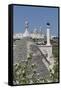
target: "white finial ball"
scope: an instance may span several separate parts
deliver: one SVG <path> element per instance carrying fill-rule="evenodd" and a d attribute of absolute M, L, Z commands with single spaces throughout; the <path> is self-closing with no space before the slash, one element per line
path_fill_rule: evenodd
<path fill-rule="evenodd" d="M 28 23 L 27 19 L 25 22 L 26 26 Z"/>

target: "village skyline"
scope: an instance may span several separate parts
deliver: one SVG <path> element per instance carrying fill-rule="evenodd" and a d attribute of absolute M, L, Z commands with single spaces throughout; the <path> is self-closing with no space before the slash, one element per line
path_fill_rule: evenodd
<path fill-rule="evenodd" d="M 45 7 L 47 8 L 43 7 L 31 7 L 25 6 L 27 7 L 23 6 L 14 6 L 14 10 L 13 14 L 14 14 L 13 20 L 14 24 L 13 27 L 14 25 L 14 30 L 12 30 L 16 33 L 21 32 L 22 34 L 25 30 L 25 24 L 24 24 L 26 16 L 28 18 L 29 26 L 29 32 L 31 32 L 35 29 L 33 28 L 37 28 L 38 32 L 41 25 L 41 28 L 42 32 L 46 33 L 46 23 L 49 22 L 50 24 L 50 31 L 52 36 L 58 36 L 58 8 L 51 8 Z"/>

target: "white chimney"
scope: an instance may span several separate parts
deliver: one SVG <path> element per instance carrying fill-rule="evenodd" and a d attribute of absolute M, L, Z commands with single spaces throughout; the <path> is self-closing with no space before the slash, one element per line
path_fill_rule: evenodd
<path fill-rule="evenodd" d="M 51 45 L 50 42 L 50 25 L 51 24 L 47 23 L 47 45 Z"/>

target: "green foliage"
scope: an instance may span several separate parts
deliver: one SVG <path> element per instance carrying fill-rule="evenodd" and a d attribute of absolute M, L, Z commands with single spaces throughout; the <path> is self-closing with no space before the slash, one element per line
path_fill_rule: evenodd
<path fill-rule="evenodd" d="M 53 53 L 55 57 L 56 57 L 55 62 L 53 69 L 54 73 L 53 74 L 51 69 L 50 72 L 50 77 L 48 78 L 49 77 L 45 78 L 41 78 L 37 72 L 36 73 L 37 68 L 36 70 L 37 66 L 36 64 L 32 64 L 31 62 L 32 58 L 32 54 L 30 53 L 28 58 L 26 59 L 28 60 L 22 61 L 18 60 L 18 63 L 13 66 L 13 75 L 14 79 L 12 80 L 16 83 L 14 84 L 29 84 L 42 83 L 55 82 L 59 81 L 58 80 L 58 58 L 57 51 L 58 53 L 57 49 L 59 48 L 53 48 Z"/>
<path fill-rule="evenodd" d="M 34 64 L 29 64 L 31 63 L 32 55 L 30 54 L 27 60 L 28 61 L 23 61 L 19 62 L 15 65 L 12 67 L 14 67 L 13 71 L 13 75 L 15 83 L 17 84 L 16 82 L 17 80 L 18 84 L 32 84 L 30 83 L 32 82 L 33 83 L 37 81 L 35 77 L 34 79 L 34 75 L 36 74 L 34 70 L 34 68 L 37 66 Z"/>
<path fill-rule="evenodd" d="M 58 56 L 58 46 L 53 46 L 53 54 L 56 59 Z"/>
<path fill-rule="evenodd" d="M 59 73 L 58 70 L 58 63 L 56 61 L 53 68 L 54 73 L 53 74 L 51 70 L 50 72 L 51 74 L 51 78 L 52 82 L 58 82 L 58 76 L 59 78 L 58 73 Z"/>
<path fill-rule="evenodd" d="M 54 66 L 53 67 L 54 73 L 51 72 L 51 77 L 53 82 L 58 82 L 59 75 L 59 71 L 58 68 L 59 70 L 58 63 L 58 46 L 53 46 L 53 50 L 54 62 Z"/>

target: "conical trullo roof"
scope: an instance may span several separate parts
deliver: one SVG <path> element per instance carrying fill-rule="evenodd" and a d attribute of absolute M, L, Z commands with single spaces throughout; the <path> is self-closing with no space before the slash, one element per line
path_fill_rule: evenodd
<path fill-rule="evenodd" d="M 23 37 L 30 37 L 30 34 L 28 30 L 29 30 L 29 24 L 28 20 L 25 20 L 25 32 L 23 33 Z"/>
<path fill-rule="evenodd" d="M 30 34 L 27 29 L 26 29 L 23 35 L 23 37 L 30 37 Z"/>

